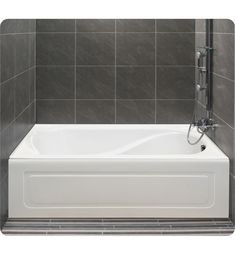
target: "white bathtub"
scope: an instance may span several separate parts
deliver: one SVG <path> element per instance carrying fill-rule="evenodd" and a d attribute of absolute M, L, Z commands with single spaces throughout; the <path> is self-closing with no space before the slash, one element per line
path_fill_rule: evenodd
<path fill-rule="evenodd" d="M 28 217 L 32 218 L 97 217 L 148 217 L 171 218 L 228 218 L 229 204 L 229 159 L 206 135 L 199 144 L 192 146 L 187 143 L 186 136 L 188 125 L 35 125 L 11 155 L 9 161 L 9 218 L 21 218 Z M 201 151 L 202 144 L 206 146 L 205 150 Z"/>

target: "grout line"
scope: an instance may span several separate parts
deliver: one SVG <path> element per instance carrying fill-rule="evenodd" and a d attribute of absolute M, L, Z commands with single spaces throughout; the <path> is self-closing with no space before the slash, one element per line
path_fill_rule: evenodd
<path fill-rule="evenodd" d="M 163 31 L 159 32 L 153 31 L 145 32 L 147 31 L 116 31 L 116 24 L 115 25 L 115 30 L 113 31 L 92 31 L 76 32 L 74 33 L 77 34 L 116 34 L 114 33 L 121 34 L 156 34 L 154 33 L 161 34 L 195 34 L 195 32 L 184 32 L 178 31 L 174 32 L 170 31 Z M 74 32 L 70 31 L 52 31 L 48 32 L 37 32 L 37 34 L 73 34 Z M 200 33 L 204 33 L 202 32 L 197 32 Z M 115 22 L 116 23 L 116 19 Z"/>
<path fill-rule="evenodd" d="M 76 27 L 76 19 L 74 20 L 75 24 L 75 35 L 74 44 L 75 42 L 74 49 L 74 122 L 76 125 L 77 121 L 77 119 L 76 104 L 77 106 L 76 101 L 76 93 L 77 95 L 76 81 L 77 77 L 76 76 L 76 68 L 77 70 L 76 63 L 76 46 L 77 48 L 76 44 L 77 42 Z"/>
<path fill-rule="evenodd" d="M 116 19 L 115 20 L 115 35 L 114 33 L 115 41 L 114 47 L 115 55 L 114 53 L 115 58 L 114 63 L 115 61 L 114 74 L 114 80 L 115 78 L 114 85 L 115 86 L 114 90 L 115 96 L 114 94 L 115 99 L 114 104 L 115 104 L 114 107 L 114 121 L 116 125 L 117 121 L 117 64 L 116 66 L 117 62 L 116 60 L 117 58 L 117 30 L 116 32 L 117 28 Z"/>
<path fill-rule="evenodd" d="M 1 130 L 1 134 L 3 132 L 13 124 L 29 107 L 31 107 L 32 104 L 36 102 L 34 101 L 33 101 L 27 105 L 13 120 L 5 127 L 3 127 L 5 128 Z"/>
<path fill-rule="evenodd" d="M 234 80 L 231 79 L 219 74 L 215 72 L 213 72 L 213 75 L 218 76 L 216 77 L 222 78 L 229 81 L 234 83 Z"/>
<path fill-rule="evenodd" d="M 84 100 L 89 101 L 96 101 L 109 100 L 113 100 L 132 101 L 138 101 L 143 100 L 147 101 L 151 100 L 164 101 L 178 101 L 176 100 L 183 101 L 191 101 L 195 100 L 194 98 L 188 99 L 183 99 L 185 98 L 179 99 L 181 98 L 164 99 L 158 98 L 159 99 L 151 98 L 115 98 L 117 99 L 113 98 L 77 98 L 74 100 L 78 101 L 80 100 L 80 101 Z M 68 101 L 70 100 L 71 101 L 75 99 L 73 98 L 39 98 L 36 100 L 45 101 L 52 101 L 50 100 L 57 101 L 62 101 L 60 100 Z"/>
<path fill-rule="evenodd" d="M 28 71 L 29 71 L 35 67 L 33 66 L 31 66 L 31 67 L 17 74 L 16 74 L 10 78 L 6 80 L 1 82 L 1 85 L 3 85 L 9 81 L 15 78 L 16 78 L 21 75 L 27 72 Z"/>
<path fill-rule="evenodd" d="M 234 130 L 234 127 L 233 127 L 229 124 L 217 114 L 214 112 L 213 111 L 213 115 L 214 115 L 219 119 L 225 124 L 229 127 Z"/>
<path fill-rule="evenodd" d="M 175 68 L 195 68 L 195 66 L 193 65 L 156 65 L 158 67 Z M 111 65 L 76 65 L 76 67 L 88 67 L 86 68 L 93 67 L 114 67 L 115 65 L 115 64 Z M 155 65 L 138 65 L 129 64 L 127 65 L 116 65 L 118 67 L 155 67 Z M 49 68 L 58 67 L 72 67 L 75 65 L 37 65 L 37 67 L 45 67 Z"/>
<path fill-rule="evenodd" d="M 214 32 L 213 30 L 213 34 L 218 35 L 234 35 L 234 33 L 230 32 L 232 33 L 226 32 Z"/>
<path fill-rule="evenodd" d="M 1 36 L 7 36 L 22 35 L 27 35 L 36 34 L 36 32 L 25 32 L 17 33 L 11 32 L 13 33 L 2 33 Z"/>

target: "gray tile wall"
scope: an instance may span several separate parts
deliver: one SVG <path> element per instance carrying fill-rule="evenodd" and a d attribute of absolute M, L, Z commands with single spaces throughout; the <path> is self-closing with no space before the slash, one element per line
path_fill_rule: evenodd
<path fill-rule="evenodd" d="M 37 20 L 37 123 L 44 123 L 184 123 L 188 123 L 192 114 L 194 98 L 194 58 L 195 38 L 194 34 L 195 24 L 194 20 Z"/>
<path fill-rule="evenodd" d="M 213 117 L 220 126 L 210 135 L 213 141 L 227 154 L 230 159 L 230 171 L 231 175 L 230 182 L 230 217 L 232 217 L 235 223 L 235 183 L 234 152 L 234 79 L 234 25 L 232 21 L 228 20 L 213 20 L 213 46 L 214 50 L 213 57 Z M 205 45 L 205 20 L 197 20 L 195 32 L 196 43 L 195 44 L 196 48 Z M 201 117 L 206 116 L 205 105 L 205 95 L 201 92 L 197 99 L 198 107 L 198 116 Z"/>
<path fill-rule="evenodd" d="M 235 223 L 235 195 L 232 191 L 232 186 L 235 185 L 234 180 L 235 173 L 234 162 L 234 25 L 232 21 L 228 20 L 214 20 L 213 27 L 213 40 L 214 54 L 213 63 L 214 67 L 213 74 L 213 111 L 215 120 L 219 123 L 220 127 L 216 129 L 215 133 L 213 134 L 212 138 L 217 145 L 229 156 L 230 160 L 230 171 L 231 175 L 230 188 L 230 215 Z"/>
<path fill-rule="evenodd" d="M 1 55 L 1 60 L 0 99 L 0 138 L 1 142 L 0 151 L 1 161 L 0 182 L 1 204 L 0 209 L 1 226 L 7 216 L 8 210 L 8 159 L 10 154 L 30 129 L 35 122 L 35 94 L 36 54 L 36 22 L 33 20 L 5 20 L 1 25 L 1 31 L 0 35 L 1 43 L 0 49 Z"/>

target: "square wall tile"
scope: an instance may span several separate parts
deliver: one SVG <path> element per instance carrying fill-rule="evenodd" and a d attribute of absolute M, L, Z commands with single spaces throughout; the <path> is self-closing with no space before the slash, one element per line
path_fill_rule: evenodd
<path fill-rule="evenodd" d="M 195 30 L 196 34 L 198 32 L 206 32 L 206 19 L 196 19 L 195 22 Z"/>
<path fill-rule="evenodd" d="M 16 52 L 15 41 L 15 36 L 13 35 L 1 35 L 1 76 L 1 80 L 2 82 L 7 80 L 13 76 L 14 76 L 15 72 L 15 56 Z"/>
<path fill-rule="evenodd" d="M 213 140 L 222 151 L 228 156 L 230 160 L 230 164 L 233 164 L 234 158 L 234 144 L 233 142 L 234 130 L 229 126 L 221 119 L 214 115 L 213 117 L 218 125 L 218 127 L 214 130 L 212 138 Z M 230 167 L 231 171 L 231 172 L 234 176 L 235 172 L 234 169 Z"/>
<path fill-rule="evenodd" d="M 73 65 L 75 64 L 74 60 L 75 48 L 75 34 L 71 33 L 41 33 L 37 34 L 37 41 L 36 45 L 37 51 L 37 65 Z"/>
<path fill-rule="evenodd" d="M 195 68 L 193 67 L 157 67 L 157 98 L 160 99 L 194 99 L 195 93 L 195 85 L 194 87 L 195 79 Z"/>
<path fill-rule="evenodd" d="M 75 67 L 65 66 L 38 66 L 37 69 L 36 79 L 37 83 L 37 99 L 74 99 L 75 87 Z"/>
<path fill-rule="evenodd" d="M 3 20 L 0 27 L 1 31 L 2 34 L 17 33 L 26 33 L 35 32 L 36 30 L 36 20 L 34 19 L 6 19 L 4 20 Z"/>
<path fill-rule="evenodd" d="M 156 109 L 157 109 L 156 116 L 156 120 L 158 124 L 188 124 L 191 122 L 194 108 L 194 100 L 157 100 L 157 104 Z"/>
<path fill-rule="evenodd" d="M 155 32 L 155 20 L 153 19 L 118 19 L 116 22 L 116 31 L 119 32 Z"/>
<path fill-rule="evenodd" d="M 8 173 L 8 160 L 10 155 L 14 149 L 15 148 L 14 133 L 15 129 L 14 128 L 14 123 L 11 123 L 8 127 L 1 132 L 1 176 L 3 179 L 5 175 L 6 177 Z"/>
<path fill-rule="evenodd" d="M 213 32 L 216 33 L 234 33 L 234 24 L 232 20 L 228 19 L 214 19 L 213 22 Z"/>
<path fill-rule="evenodd" d="M 230 188 L 231 192 L 231 196 L 230 194 L 231 198 L 231 204 L 232 206 L 231 205 L 232 209 L 231 207 L 232 211 L 231 209 L 232 213 L 232 219 L 234 223 L 235 221 L 235 178 L 233 175 L 231 178 L 231 190 Z"/>
<path fill-rule="evenodd" d="M 37 33 L 40 32 L 75 32 L 75 20 L 73 19 L 37 19 L 36 23 Z"/>
<path fill-rule="evenodd" d="M 213 110 L 215 114 L 216 114 L 232 127 L 234 127 L 234 82 L 228 80 L 217 76 L 213 74 Z"/>
<path fill-rule="evenodd" d="M 117 124 L 151 124 L 155 123 L 155 100 L 117 100 L 116 116 L 116 120 Z"/>
<path fill-rule="evenodd" d="M 115 101 L 113 100 L 77 100 L 76 103 L 76 122 L 79 124 L 110 124 L 115 123 Z"/>
<path fill-rule="evenodd" d="M 194 32 L 195 30 L 195 20 L 193 19 L 158 19 L 156 23 L 157 23 L 157 32 Z"/>
<path fill-rule="evenodd" d="M 2 221 L 6 221 L 8 217 L 8 175 L 7 175 L 2 179 L 1 186 L 1 207 L 0 205 L 1 211 L 1 219 Z"/>
<path fill-rule="evenodd" d="M 201 47 L 205 47 L 206 45 L 206 33 L 195 33 L 195 50 L 196 50 Z"/>
<path fill-rule="evenodd" d="M 31 79 L 31 72 L 29 71 L 27 71 L 23 73 L 15 78 L 15 117 L 16 117 L 29 105 L 30 101 L 30 89 L 31 83 L 30 85 Z"/>
<path fill-rule="evenodd" d="M 199 102 L 197 101 L 195 101 L 196 108 L 195 111 L 196 109 L 195 115 L 196 113 L 196 118 L 195 116 L 196 119 L 205 118 L 207 117 L 207 114 L 206 107 Z"/>
<path fill-rule="evenodd" d="M 76 74 L 76 95 L 77 99 L 114 99 L 115 97 L 115 67 L 102 67 L 98 66 L 94 67 L 78 67 L 77 65 Z"/>
<path fill-rule="evenodd" d="M 76 32 L 115 32 L 115 20 L 113 19 L 80 19 L 76 20 Z"/>
<path fill-rule="evenodd" d="M 154 99 L 155 97 L 155 68 L 153 67 L 134 67 L 128 66 L 130 67 L 117 67 L 117 77 L 116 86 L 117 96 L 116 94 L 117 99 Z"/>
<path fill-rule="evenodd" d="M 234 79 L 234 35 L 232 34 L 214 34 L 213 37 L 213 44 L 214 42 L 213 48 L 214 46 L 213 54 L 214 72 L 218 74 L 226 77 L 232 80 Z"/>
<path fill-rule="evenodd" d="M 160 65 L 190 65 L 194 66 L 194 62 L 195 60 L 194 56 L 195 52 L 195 37 L 194 33 L 158 33 L 157 36 L 157 64 Z"/>
<path fill-rule="evenodd" d="M 76 64 L 79 65 L 114 65 L 115 63 L 115 37 L 114 33 L 79 33 L 78 35 L 77 33 L 77 38 L 76 43 L 77 41 L 76 50 Z"/>
<path fill-rule="evenodd" d="M 29 76 L 30 92 L 30 103 L 36 99 L 36 66 L 35 66 L 29 70 Z"/>
<path fill-rule="evenodd" d="M 117 65 L 154 65 L 155 63 L 155 34 L 153 33 L 117 33 Z"/>
<path fill-rule="evenodd" d="M 15 58 L 14 56 L 15 64 L 15 74 L 21 73 L 30 67 L 30 65 L 32 65 L 35 63 L 31 63 L 32 59 L 33 49 L 31 48 L 32 44 L 33 36 L 29 34 L 20 34 L 15 36 Z"/>
<path fill-rule="evenodd" d="M 1 130 L 2 130 L 8 126 L 14 119 L 14 113 L 15 115 L 14 108 L 14 103 L 15 105 L 14 98 L 14 93 L 15 83 L 15 79 L 12 79 L 8 81 L 1 85 Z"/>
<path fill-rule="evenodd" d="M 32 119 L 31 111 L 32 111 L 33 104 L 32 104 L 28 107 L 15 119 L 14 124 L 14 139 L 15 145 L 18 145 L 31 129 L 34 123 Z"/>
<path fill-rule="evenodd" d="M 70 124 L 74 123 L 75 105 L 75 100 L 37 100 L 37 106 L 36 104 L 37 110 L 37 123 L 46 124 Z"/>

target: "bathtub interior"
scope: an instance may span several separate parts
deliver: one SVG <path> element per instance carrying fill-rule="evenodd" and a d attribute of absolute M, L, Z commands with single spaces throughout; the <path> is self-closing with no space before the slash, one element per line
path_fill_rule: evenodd
<path fill-rule="evenodd" d="M 188 125 L 184 125 L 180 124 L 176 125 L 101 125 L 50 125 L 36 124 L 22 141 L 16 148 L 10 156 L 11 159 L 16 158 L 53 158 L 112 157 L 159 157 L 193 157 L 218 157 L 225 156 L 217 146 L 206 136 L 195 146 L 190 145 L 187 141 L 187 137 Z M 195 130 L 190 135 L 191 139 L 196 139 L 201 135 Z"/>

